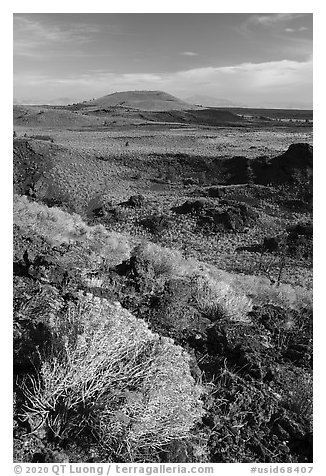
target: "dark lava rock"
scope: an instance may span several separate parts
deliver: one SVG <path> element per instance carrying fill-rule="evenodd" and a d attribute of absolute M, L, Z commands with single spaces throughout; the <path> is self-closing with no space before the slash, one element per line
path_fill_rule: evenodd
<path fill-rule="evenodd" d="M 313 223 L 299 224 L 289 227 L 285 234 L 272 237 L 265 237 L 263 243 L 263 250 L 269 252 L 284 252 L 288 255 L 298 258 L 311 258 L 313 251 Z"/>
<path fill-rule="evenodd" d="M 155 273 L 152 265 L 149 261 L 144 259 L 137 256 L 132 256 L 130 259 L 123 262 L 119 265 L 115 267 L 115 272 L 121 276 L 125 277 L 127 281 L 127 285 L 134 287 L 137 292 L 145 292 L 152 288 L 153 284 L 155 280 Z"/>
<path fill-rule="evenodd" d="M 154 214 L 140 221 L 140 224 L 149 231 L 154 234 L 161 233 L 166 229 L 167 229 L 171 226 L 172 222 L 170 218 L 165 215 L 156 215 Z"/>
<path fill-rule="evenodd" d="M 304 437 L 305 435 L 305 430 L 303 427 L 299 422 L 295 421 L 285 414 L 278 420 L 278 425 L 284 430 L 292 437 L 295 437 L 300 439 Z"/>
<path fill-rule="evenodd" d="M 202 335 L 206 327 L 212 323 L 200 314 L 195 305 L 193 293 L 193 282 L 189 279 L 171 279 L 164 284 L 158 284 L 151 262 L 137 256 L 133 256 L 128 260 L 117 266 L 112 270 L 111 277 L 114 281 L 114 289 L 118 290 L 116 297 L 126 308 L 149 323 L 152 330 L 166 336 L 172 337 L 179 343 L 187 341 L 188 337 L 193 336 L 193 341 L 197 343 L 196 336 Z"/>
<path fill-rule="evenodd" d="M 245 204 L 233 202 L 225 202 L 218 205 L 211 201 L 206 199 L 201 199 L 193 201 L 189 200 L 180 206 L 172 208 L 172 211 L 179 214 L 190 214 L 196 217 L 199 226 L 207 226 L 211 228 L 215 231 L 233 231 L 242 232 L 251 224 L 255 221 L 257 214 L 249 207 Z"/>
<path fill-rule="evenodd" d="M 87 206 L 87 208 L 86 213 L 89 218 L 97 217 L 101 217 L 105 216 L 106 212 L 106 207 L 114 206 L 111 204 L 113 203 L 106 203 L 105 199 L 100 195 L 96 195 L 95 197 L 90 200 Z"/>
<path fill-rule="evenodd" d="M 195 179 L 191 177 L 186 177 L 188 178 L 183 179 L 183 184 L 187 186 L 197 185 L 198 183 L 198 179 Z"/>
<path fill-rule="evenodd" d="M 276 424 L 273 428 L 273 434 L 274 434 L 280 439 L 284 441 L 286 441 L 288 440 L 290 436 L 288 432 L 279 424 Z"/>
<path fill-rule="evenodd" d="M 278 359 L 283 357 L 281 353 L 266 345 L 263 337 L 269 335 L 260 324 L 236 324 L 222 317 L 220 320 L 209 324 L 200 335 L 190 335 L 187 341 L 191 348 L 199 355 L 206 357 L 200 361 L 200 368 L 204 371 L 206 375 L 216 375 L 219 371 L 227 363 L 228 368 L 245 378 L 250 377 L 268 384 L 274 380 Z"/>
<path fill-rule="evenodd" d="M 53 143 L 54 141 L 53 137 L 52 137 L 48 135 L 32 135 L 31 138 L 34 139 L 38 140 L 49 141 Z"/>
<path fill-rule="evenodd" d="M 26 434 L 18 438 L 14 439 L 13 455 L 16 462 L 47 463 L 68 463 L 69 458 L 65 451 L 61 448 L 54 449 L 53 443 L 49 443 L 46 438 L 42 439 L 35 434 Z"/>
<path fill-rule="evenodd" d="M 313 234 L 313 224 L 311 223 L 299 223 L 291 228 L 290 226 L 288 230 L 290 234 L 296 236 L 300 235 L 310 237 L 308 238 L 312 238 Z"/>
<path fill-rule="evenodd" d="M 61 310 L 64 306 L 64 302 L 55 288 L 48 285 L 43 285 L 31 279 L 24 277 L 16 276 L 14 279 L 14 323 L 13 327 L 14 333 L 13 345 L 14 351 L 14 371 L 17 373 L 23 373 L 35 370 L 40 363 L 41 356 L 51 349 L 51 344 L 53 340 L 53 335 L 49 324 L 50 316 Z"/>
<path fill-rule="evenodd" d="M 166 336 L 174 338 L 178 343 L 185 342 L 191 335 L 194 339 L 199 335 L 203 334 L 207 326 L 210 325 L 210 321 L 202 316 L 197 310 L 193 304 L 193 287 L 191 281 L 187 279 L 173 278 L 166 283 L 161 294 L 153 298 L 150 311 L 146 317 L 150 321 L 152 329 Z"/>
<path fill-rule="evenodd" d="M 312 345 L 307 344 L 303 343 L 292 343 L 290 342 L 288 346 L 283 355 L 287 359 L 291 361 L 294 365 L 302 367 L 307 367 L 312 366 Z"/>
<path fill-rule="evenodd" d="M 211 187 L 210 186 L 207 190 L 207 195 L 212 198 L 221 198 L 225 196 L 226 192 L 225 187 L 215 186 Z"/>
<path fill-rule="evenodd" d="M 206 332 L 207 338 L 206 342 L 207 350 L 208 354 L 213 355 L 219 355 L 217 354 L 223 355 L 227 354 L 228 350 L 228 342 L 226 333 L 223 327 L 216 323 L 214 325 L 208 328 Z"/>
<path fill-rule="evenodd" d="M 312 315 L 308 312 L 304 313 L 303 311 L 299 312 L 270 304 L 254 308 L 249 315 L 253 321 L 260 324 L 270 333 L 270 337 L 274 346 L 275 355 L 280 361 L 284 360 L 291 361 L 295 366 L 310 369 L 312 365 Z"/>
<path fill-rule="evenodd" d="M 53 254 L 50 245 L 41 237 L 35 235 L 29 236 L 21 232 L 20 228 L 15 223 L 13 228 L 14 254 L 13 259 L 14 273 L 15 275 L 28 276 L 32 266 L 35 262 L 39 263 L 43 260 L 44 262 L 46 255 L 50 261 L 50 255 Z"/>
<path fill-rule="evenodd" d="M 86 213 L 88 218 L 92 221 L 97 222 L 99 221 L 105 223 L 117 222 L 124 219 L 124 211 L 110 201 L 108 201 L 103 197 L 99 195 L 90 200 L 87 207 Z"/>
<path fill-rule="evenodd" d="M 307 143 L 298 143 L 290 145 L 287 151 L 277 157 L 271 158 L 267 156 L 262 156 L 250 159 L 243 156 L 236 156 L 231 158 L 215 160 L 214 174 L 212 171 L 211 176 L 221 184 L 227 185 L 254 184 L 266 186 L 285 185 L 296 185 L 301 184 L 305 190 L 301 190 L 302 197 L 309 200 L 309 192 L 312 188 L 313 152 L 313 147 Z M 215 197 L 219 197 L 219 190 L 215 189 L 210 196 Z"/>
<path fill-rule="evenodd" d="M 195 215 L 202 213 L 204 209 L 211 205 L 211 202 L 208 201 L 204 199 L 200 199 L 194 201 L 188 200 L 185 202 L 180 206 L 172 208 L 173 211 L 177 213 L 184 214 L 197 214 Z"/>
<path fill-rule="evenodd" d="M 289 321 L 294 318 L 295 312 L 283 308 L 272 304 L 267 304 L 262 306 L 255 306 L 249 315 L 253 321 L 262 324 L 268 331 L 272 332 L 277 332 L 281 329 L 284 329 Z"/>
<path fill-rule="evenodd" d="M 69 244 L 64 243 L 56 247 L 51 247 L 41 236 L 35 235 L 28 235 L 20 230 L 19 226 L 14 225 L 14 246 L 13 269 L 15 276 L 24 276 L 43 283 L 48 283 L 57 287 L 60 289 L 76 277 L 75 270 L 64 265 L 60 264 L 60 257 L 66 253 L 71 248 Z"/>
<path fill-rule="evenodd" d="M 313 162 L 313 150 L 312 146 L 306 143 L 291 144 L 287 151 L 279 156 L 271 159 L 263 157 L 252 159 L 251 166 L 253 177 L 253 181 L 262 185 L 277 184 L 292 184 L 300 182 L 305 183 L 307 187 L 311 185 Z"/>
<path fill-rule="evenodd" d="M 293 168 L 299 168 L 304 169 L 313 167 L 313 148 L 310 144 L 306 143 L 298 143 L 294 144 L 291 144 L 286 152 L 280 156 L 274 159 L 275 164 L 279 161 L 286 159 L 286 167 L 290 169 Z"/>
<path fill-rule="evenodd" d="M 260 353 L 262 351 L 249 343 L 238 345 L 233 351 L 233 359 L 239 369 L 240 373 L 245 373 L 255 379 L 260 380 L 262 379 L 264 374 L 263 372 L 261 358 Z"/>
<path fill-rule="evenodd" d="M 132 208 L 139 208 L 143 206 L 145 201 L 145 197 L 143 195 L 139 194 L 138 195 L 134 195 L 130 196 L 130 197 L 126 203 L 126 205 Z"/>
<path fill-rule="evenodd" d="M 15 462 L 34 462 L 34 455 L 42 455 L 45 449 L 45 446 L 43 442 L 33 434 L 26 434 L 18 438 L 14 438 L 13 445 L 13 457 Z M 37 461 L 43 462 L 45 460 L 38 459 Z"/>
<path fill-rule="evenodd" d="M 14 192 L 40 199 L 47 197 L 49 185 L 48 181 L 46 177 L 48 173 L 54 166 L 53 155 L 55 147 L 46 142 L 42 142 L 16 138 L 13 144 L 13 172 Z"/>
<path fill-rule="evenodd" d="M 200 333 L 192 334 L 189 335 L 187 341 L 188 346 L 200 355 L 207 355 L 206 364 L 201 364 L 201 368 L 203 368 L 207 374 L 211 369 L 211 367 L 215 367 L 218 360 L 227 356 L 230 350 L 227 337 L 227 333 L 223 326 L 219 323 L 212 324 L 209 319 L 202 318 L 202 320 L 205 324 Z"/>
<path fill-rule="evenodd" d="M 298 224 L 295 226 L 288 229 L 288 235 L 287 240 L 288 252 L 293 256 L 298 257 L 311 258 L 313 253 L 313 227 L 312 223 L 307 223 L 305 224 Z"/>
<path fill-rule="evenodd" d="M 109 285 L 105 288 L 101 288 L 97 290 L 97 295 L 111 299 L 120 301 L 122 305 L 136 316 L 144 318 L 151 312 L 152 306 L 152 300 L 158 286 L 153 267 L 149 261 L 138 256 L 132 256 L 130 259 L 123 262 L 109 271 L 108 278 Z"/>
<path fill-rule="evenodd" d="M 313 227 L 312 223 L 300 223 L 296 225 L 288 228 L 285 234 L 272 237 L 265 237 L 263 243 L 263 250 L 269 252 L 284 252 L 289 255 L 299 258 L 311 258 L 313 251 Z"/>
<path fill-rule="evenodd" d="M 227 179 L 226 180 L 226 184 L 243 184 L 251 182 L 250 161 L 247 157 L 242 156 L 236 156 L 226 160 L 225 166 Z"/>
<path fill-rule="evenodd" d="M 284 244 L 284 238 L 281 236 L 277 236 L 275 237 L 265 237 L 263 243 L 263 249 L 264 251 L 273 252 L 280 251 L 282 248 Z"/>

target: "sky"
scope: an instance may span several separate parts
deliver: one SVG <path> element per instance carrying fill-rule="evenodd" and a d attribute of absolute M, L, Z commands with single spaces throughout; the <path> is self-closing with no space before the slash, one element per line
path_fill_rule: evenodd
<path fill-rule="evenodd" d="M 190 99 L 201 104 L 286 108 L 312 108 L 312 60 L 313 14 L 306 13 L 146 13 L 15 13 L 13 17 L 14 77 L 14 103 L 59 103 L 63 104 L 87 100 L 120 91 L 135 90 L 161 90 L 183 99 Z"/>

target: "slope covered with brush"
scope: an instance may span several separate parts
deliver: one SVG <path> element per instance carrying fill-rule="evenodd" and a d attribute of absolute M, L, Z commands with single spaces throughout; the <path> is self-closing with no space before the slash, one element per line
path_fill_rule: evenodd
<path fill-rule="evenodd" d="M 35 462 L 82 461 L 258 462 L 311 462 L 311 341 L 312 337 L 311 296 L 302 289 L 282 284 L 276 288 L 261 277 L 233 275 L 192 259 L 185 259 L 179 251 L 169 249 L 123 234 L 109 231 L 102 225 L 89 226 L 77 215 L 43 205 L 24 197 L 15 196 L 14 261 L 15 298 L 14 305 L 15 435 L 15 457 L 17 461 Z"/>

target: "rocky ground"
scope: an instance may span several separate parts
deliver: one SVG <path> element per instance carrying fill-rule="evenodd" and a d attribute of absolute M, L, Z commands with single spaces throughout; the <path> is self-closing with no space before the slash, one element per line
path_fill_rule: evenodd
<path fill-rule="evenodd" d="M 165 136 L 154 145 L 138 133 L 134 143 L 134 129 L 123 140 L 112 133 L 105 144 L 104 133 L 94 132 L 91 143 L 77 139 L 91 133 L 26 129 L 19 129 L 14 142 L 15 225 L 14 230 L 14 348 L 15 398 L 14 429 L 16 461 L 36 462 L 125 460 L 113 445 L 110 451 L 99 446 L 99 434 L 87 427 L 83 436 L 85 445 L 72 429 L 54 431 L 54 416 L 48 412 L 38 428 L 30 396 L 35 390 L 28 383 L 31 376 L 44 386 L 44 365 L 51 365 L 49 349 L 63 349 L 71 314 L 81 308 L 83 297 L 90 294 L 104 302 L 118 302 L 135 317 L 146 322 L 151 332 L 170 339 L 187 352 L 193 385 L 201 388 L 201 417 L 195 421 L 186 439 L 175 436 L 155 450 L 137 452 L 136 461 L 204 462 L 312 462 L 312 456 L 312 159 L 312 146 L 305 139 L 309 129 L 302 129 L 303 140 L 288 142 L 289 137 L 296 138 L 300 131 L 279 130 L 281 141 L 262 154 L 257 141 L 271 137 L 276 131 L 252 132 L 253 144 L 239 154 L 240 144 L 232 148 L 235 130 L 211 131 L 214 141 L 200 130 L 195 138 L 190 132 L 186 139 L 168 135 L 166 151 L 162 150 Z M 132 413 L 123 416 L 124 431 L 132 431 Z M 221 154 L 216 140 L 226 145 L 227 152 Z M 189 140 L 186 149 L 180 148 L 179 140 Z M 192 144 L 204 144 L 204 152 Z M 58 319 L 68 327 L 56 327 Z M 64 362 L 61 352 L 56 358 Z M 121 144 L 127 139 L 132 145 Z M 77 326 L 76 335 L 83 333 Z M 59 406 L 50 411 L 59 412 Z"/>

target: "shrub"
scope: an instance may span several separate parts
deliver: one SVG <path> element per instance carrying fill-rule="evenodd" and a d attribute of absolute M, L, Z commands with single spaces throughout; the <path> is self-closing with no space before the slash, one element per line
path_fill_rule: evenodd
<path fill-rule="evenodd" d="M 171 277 L 200 277 L 198 281 L 200 300 L 207 303 L 203 305 L 209 313 L 214 312 L 214 307 L 223 308 L 229 317 L 242 321 L 251 307 L 251 299 L 254 304 L 262 304 L 269 303 L 298 310 L 312 307 L 311 293 L 300 286 L 294 286 L 283 284 L 272 286 L 267 278 L 263 277 L 236 274 L 227 272 L 191 259 L 185 259 L 180 251 L 167 248 L 148 242 L 138 243 L 132 253 L 150 262 L 153 267 L 156 278 L 164 281 Z M 73 244 L 77 254 L 79 248 L 80 259 L 73 259 L 80 264 L 80 268 L 97 267 L 104 261 L 107 266 L 114 266 L 129 258 L 131 253 L 131 249 L 137 240 L 132 238 L 125 234 L 110 232 L 102 225 L 90 226 L 84 223 L 79 215 L 75 214 L 71 215 L 55 207 L 50 208 L 34 202 L 29 202 L 27 198 L 17 196 L 15 201 L 14 214 L 14 220 L 22 230 L 30 234 L 38 234 L 44 237 L 52 246 L 64 243 Z M 89 262 L 86 267 L 86 255 Z"/>
<path fill-rule="evenodd" d="M 213 320 L 224 315 L 226 317 L 232 320 L 241 321 L 245 321 L 249 319 L 245 317 L 252 308 L 252 301 L 244 293 L 238 292 L 229 284 L 224 281 L 218 281 L 207 275 L 202 274 L 195 277 L 195 294 L 197 303 L 200 311 L 209 317 Z"/>
<path fill-rule="evenodd" d="M 180 251 L 167 248 L 148 242 L 143 242 L 134 249 L 134 253 L 144 259 L 150 261 L 157 276 L 189 276 L 197 272 L 200 264 L 194 260 L 186 260 L 182 255 Z"/>
<path fill-rule="evenodd" d="M 212 266 L 206 266 L 206 271 L 209 276 L 217 281 L 222 281 L 227 284 L 240 295 L 245 295 L 251 298 L 254 304 L 260 305 L 268 303 L 280 306 L 291 308 L 297 310 L 312 308 L 312 299 L 311 292 L 300 286 L 295 286 L 287 284 L 281 284 L 278 286 L 272 286 L 268 278 L 261 276 L 248 275 L 232 273 L 218 269 Z"/>
<path fill-rule="evenodd" d="M 55 288 L 50 286 L 43 286 L 32 280 L 26 282 L 24 278 L 16 277 L 14 283 L 14 338 L 13 343 L 14 371 L 19 373 L 29 371 L 34 367 L 40 366 L 40 353 L 48 352 L 51 347 L 52 340 L 51 321 L 55 315 L 60 313 L 64 307 L 64 301 Z"/>
<path fill-rule="evenodd" d="M 301 418 L 306 419 L 307 423 L 312 425 L 313 413 L 313 379 L 311 374 L 302 369 L 296 368 L 288 371 L 284 379 L 286 382 L 287 391 L 283 397 L 284 406 L 297 414 Z"/>
<path fill-rule="evenodd" d="M 57 355 L 43 362 L 39 380 L 32 378 L 23 387 L 28 400 L 25 410 L 25 418 L 29 420 L 33 427 L 38 426 L 60 440 L 67 439 L 77 441 L 79 437 L 95 439 L 106 461 L 132 461 L 155 460 L 155 456 L 169 442 L 191 437 L 191 430 L 202 415 L 201 388 L 197 386 L 190 375 L 188 354 L 180 347 L 174 345 L 172 339 L 162 338 L 150 331 L 144 321 L 135 318 L 118 304 L 110 304 L 105 300 L 88 295 L 79 297 L 79 308 L 71 308 L 69 314 L 69 325 L 64 328 L 61 319 L 54 326 L 66 336 L 65 353 Z M 76 325 L 81 330 L 76 337 Z"/>
<path fill-rule="evenodd" d="M 180 277 L 190 277 L 193 282 L 194 296 L 201 311 L 210 317 L 216 314 L 223 313 L 230 318 L 237 320 L 245 320 L 246 314 L 250 311 L 252 306 L 251 301 L 244 292 L 240 291 L 233 286 L 230 279 L 228 283 L 225 277 L 229 275 L 223 272 L 219 273 L 217 269 L 214 275 L 210 270 L 210 268 L 199 262 L 189 259 L 184 259 L 182 255 L 179 251 L 166 248 L 156 245 L 147 243 L 139 246 L 133 251 L 138 255 L 150 261 L 157 275 L 162 276 L 166 278 L 171 276 Z"/>
<path fill-rule="evenodd" d="M 97 258 L 103 258 L 107 260 L 110 265 L 114 265 L 129 257 L 130 253 L 129 241 L 127 236 L 114 232 L 107 231 L 103 225 L 89 226 L 83 222 L 80 216 L 76 214 L 70 214 L 55 207 L 49 208 L 46 206 L 35 202 L 31 202 L 25 197 L 15 196 L 14 207 L 14 222 L 24 231 L 32 235 L 37 234 L 42 236 L 52 245 L 59 245 L 63 243 L 74 244 L 82 244 L 84 248 L 95 254 Z"/>

